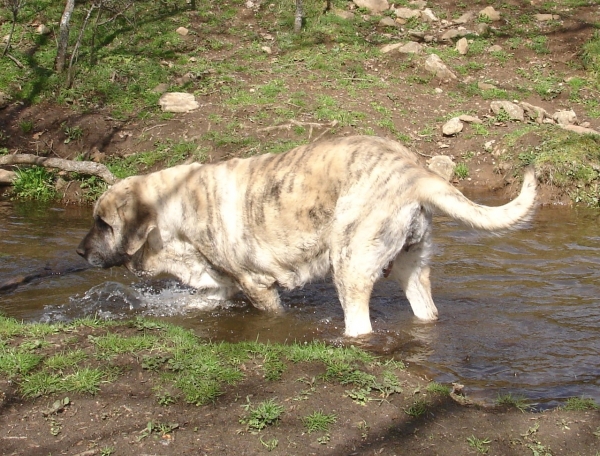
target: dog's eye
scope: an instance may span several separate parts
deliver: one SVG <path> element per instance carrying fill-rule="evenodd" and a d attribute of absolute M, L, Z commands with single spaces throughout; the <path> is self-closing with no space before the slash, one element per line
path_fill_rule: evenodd
<path fill-rule="evenodd" d="M 98 217 L 97 219 L 96 217 L 96 226 L 101 230 L 107 230 L 111 229 L 110 225 L 107 224 L 102 218 Z"/>

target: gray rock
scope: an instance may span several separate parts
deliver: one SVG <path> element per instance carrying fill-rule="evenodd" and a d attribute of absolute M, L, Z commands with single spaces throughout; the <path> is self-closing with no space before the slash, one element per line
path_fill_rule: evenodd
<path fill-rule="evenodd" d="M 411 41 L 397 49 L 397 52 L 407 54 L 420 54 L 424 46 L 416 42 Z"/>
<path fill-rule="evenodd" d="M 468 123 L 482 124 L 483 123 L 482 120 L 475 116 L 473 116 L 464 114 L 457 117 L 462 121 Z"/>
<path fill-rule="evenodd" d="M 448 136 L 452 136 L 457 134 L 463 130 L 464 125 L 458 117 L 454 117 L 448 121 L 443 125 L 442 130 L 443 135 Z"/>
<path fill-rule="evenodd" d="M 270 55 L 272 54 L 272 50 L 271 47 L 265 45 L 261 47 L 261 50 L 267 54 Z"/>
<path fill-rule="evenodd" d="M 525 112 L 530 118 L 538 123 L 542 124 L 545 118 L 551 118 L 550 114 L 542 107 L 535 106 L 526 102 L 520 102 L 521 106 L 524 108 Z"/>
<path fill-rule="evenodd" d="M 16 178 L 17 177 L 16 172 L 2 169 L 0 169 L 0 185 L 12 185 Z"/>
<path fill-rule="evenodd" d="M 572 110 L 564 110 L 558 111 L 553 114 L 552 119 L 560 125 L 573 125 L 579 123 L 575 112 L 571 109 Z"/>
<path fill-rule="evenodd" d="M 36 29 L 36 33 L 40 35 L 47 35 L 51 33 L 51 29 L 44 24 L 40 24 Z"/>
<path fill-rule="evenodd" d="M 424 41 L 425 39 L 425 33 L 420 31 L 411 30 L 407 32 L 409 36 L 417 41 Z"/>
<path fill-rule="evenodd" d="M 547 14 L 535 14 L 534 17 L 537 21 L 542 22 L 544 22 L 554 20 L 560 20 L 560 16 L 559 15 Z"/>
<path fill-rule="evenodd" d="M 489 25 L 484 23 L 478 23 L 475 27 L 475 31 L 479 36 L 483 36 L 484 37 L 489 35 L 491 29 Z"/>
<path fill-rule="evenodd" d="M 429 161 L 428 166 L 429 169 L 443 178 L 448 181 L 451 179 L 454 173 L 455 165 L 450 156 L 440 155 L 434 157 Z"/>
<path fill-rule="evenodd" d="M 398 27 L 399 25 L 395 20 L 390 17 L 388 17 L 386 16 L 379 21 L 378 25 L 381 27 Z"/>
<path fill-rule="evenodd" d="M 417 10 L 412 9 L 403 7 L 404 8 L 398 8 L 394 10 L 396 15 L 396 17 L 403 19 L 409 19 L 415 17 L 419 17 L 421 16 L 421 12 Z"/>
<path fill-rule="evenodd" d="M 499 12 L 495 10 L 492 6 L 488 6 L 480 11 L 479 14 L 480 18 L 482 16 L 487 17 L 492 21 L 498 21 L 501 19 L 500 14 Z"/>
<path fill-rule="evenodd" d="M 403 43 L 394 43 L 390 44 L 387 44 L 380 48 L 380 52 L 383 54 L 385 54 L 395 50 L 403 46 L 405 44 Z"/>
<path fill-rule="evenodd" d="M 366 8 L 370 13 L 376 14 L 380 13 L 389 9 L 389 4 L 387 0 L 353 0 L 355 5 L 358 7 Z"/>
<path fill-rule="evenodd" d="M 176 33 L 182 36 L 186 36 L 189 34 L 189 30 L 183 26 L 176 29 Z"/>
<path fill-rule="evenodd" d="M 453 21 L 456 24 L 465 24 L 472 21 L 474 17 L 475 16 L 473 12 L 467 12 L 462 15 L 458 18 Z"/>
<path fill-rule="evenodd" d="M 508 115 L 510 120 L 514 120 L 524 122 L 524 110 L 519 106 L 511 102 L 504 100 L 501 101 L 494 101 L 490 103 L 490 108 L 497 116 L 503 109 Z"/>
<path fill-rule="evenodd" d="M 336 9 L 335 11 L 335 15 L 343 19 L 348 20 L 352 20 L 354 17 L 354 13 L 350 12 L 352 11 L 342 10 Z"/>
<path fill-rule="evenodd" d="M 462 35 L 461 34 L 457 29 L 448 29 L 440 38 L 441 40 L 446 41 L 451 41 L 456 38 Z"/>
<path fill-rule="evenodd" d="M 1 91 L 0 92 L 0 109 L 2 109 L 6 108 L 9 104 L 11 99 L 10 100 L 10 96 L 5 93 Z"/>
<path fill-rule="evenodd" d="M 492 90 L 498 88 L 494 85 L 489 83 L 483 82 L 478 82 L 478 88 L 481 90 Z"/>
<path fill-rule="evenodd" d="M 498 52 L 502 51 L 502 47 L 499 45 L 491 45 L 487 50 L 487 52 L 491 53 L 494 52 Z"/>
<path fill-rule="evenodd" d="M 456 48 L 457 52 L 462 55 L 466 55 L 469 47 L 468 40 L 464 37 L 457 41 Z"/>
<path fill-rule="evenodd" d="M 453 80 L 458 78 L 442 61 L 440 57 L 435 54 L 431 54 L 425 62 L 425 66 L 426 70 L 432 73 L 440 79 L 447 80 Z"/>
<path fill-rule="evenodd" d="M 170 92 L 162 95 L 159 100 L 159 104 L 164 112 L 168 112 L 185 113 L 196 109 L 200 107 L 193 94 L 177 92 Z"/>
<path fill-rule="evenodd" d="M 425 0 L 414 0 L 410 2 L 409 1 L 409 5 L 416 7 L 418 9 L 422 9 L 426 7 L 427 5 L 427 1 Z"/>
<path fill-rule="evenodd" d="M 425 8 L 421 13 L 421 15 L 422 19 L 428 22 L 438 22 L 439 20 L 430 8 Z"/>
<path fill-rule="evenodd" d="M 597 131 L 593 129 L 580 126 L 576 125 L 560 125 L 565 129 L 576 133 L 585 134 L 593 134 L 600 135 L 600 132 Z"/>

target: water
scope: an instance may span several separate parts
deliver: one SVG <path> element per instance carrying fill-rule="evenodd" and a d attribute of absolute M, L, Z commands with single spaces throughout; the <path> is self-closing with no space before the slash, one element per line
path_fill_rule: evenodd
<path fill-rule="evenodd" d="M 206 300 L 198 293 L 166 277 L 142 282 L 122 268 L 49 274 L 86 266 L 73 251 L 91 224 L 91 208 L 42 206 L 31 204 L 14 204 L 0 200 L 0 284 L 9 278 L 45 271 L 46 276 L 22 285 L 12 291 L 0 293 L 0 312 L 27 321 L 56 322 L 93 315 L 103 318 L 121 318 L 149 314 L 193 329 L 202 337 L 218 340 L 302 341 L 317 339 L 336 344 L 358 343 L 378 355 L 404 360 L 428 378 L 444 383 L 459 382 L 465 385 L 468 396 L 489 401 L 504 393 L 524 396 L 542 408 L 553 406 L 568 397 L 588 397 L 600 401 L 600 211 L 541 208 L 528 230 L 514 232 L 502 237 L 489 237 L 467 231 L 446 218 L 436 218 L 432 279 L 434 299 L 441 315 L 437 323 L 418 322 L 394 283 L 377 284 L 371 301 L 374 335 L 360 342 L 343 339 L 343 314 L 331 283 L 317 283 L 282 295 L 287 312 L 279 316 L 266 315 L 252 308 L 241 295 L 224 306 Z"/>

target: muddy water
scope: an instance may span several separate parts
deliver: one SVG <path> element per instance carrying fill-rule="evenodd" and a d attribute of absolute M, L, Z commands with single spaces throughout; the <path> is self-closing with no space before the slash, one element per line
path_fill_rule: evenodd
<path fill-rule="evenodd" d="M 430 378 L 444 383 L 457 381 L 465 385 L 470 396 L 490 401 L 507 392 L 525 396 L 542 407 L 551 406 L 568 396 L 600 398 L 600 211 L 541 208 L 529 229 L 500 237 L 488 237 L 468 232 L 449 220 L 437 217 L 432 277 L 434 298 L 440 311 L 440 320 L 432 324 L 421 323 L 414 319 L 407 303 L 393 283 L 382 283 L 376 287 L 372 300 L 372 316 L 375 333 L 360 344 L 377 354 L 404 360 Z M 103 318 L 120 318 L 138 315 L 152 315 L 192 328 L 201 336 L 217 340 L 303 341 L 317 339 L 336 344 L 353 343 L 343 339 L 343 316 L 333 287 L 328 283 L 317 283 L 283 295 L 287 310 L 283 316 L 266 316 L 250 307 L 242 296 L 222 306 L 204 300 L 200 295 L 168 278 L 141 282 L 122 268 L 110 270 L 93 270 L 49 275 L 0 294 L 0 311 L 6 315 L 29 321 L 65 321 L 91 315 Z M 43 206 L 0 201 L 0 283 L 10 278 L 47 271 L 58 272 L 85 265 L 73 251 L 91 223 L 90 208 Z"/>

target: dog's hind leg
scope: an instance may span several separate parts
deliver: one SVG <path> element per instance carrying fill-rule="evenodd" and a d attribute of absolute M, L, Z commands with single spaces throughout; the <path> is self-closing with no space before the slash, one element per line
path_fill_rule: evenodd
<path fill-rule="evenodd" d="M 404 291 L 416 317 L 423 320 L 432 321 L 438 319 L 438 311 L 432 299 L 430 282 L 429 278 L 430 270 L 428 263 L 428 249 L 429 241 L 428 236 L 420 242 L 406 247 L 396 256 L 391 272 L 390 278 L 397 280 Z"/>
<path fill-rule="evenodd" d="M 362 335 L 372 333 L 372 327 L 370 319 L 369 306 L 370 297 L 373 287 L 373 283 L 371 279 L 363 276 L 356 270 L 344 267 L 342 270 L 334 270 L 334 281 L 344 313 L 345 327 L 345 335 L 349 337 L 356 337 Z"/>

